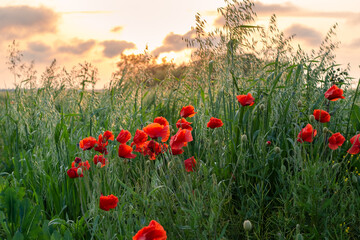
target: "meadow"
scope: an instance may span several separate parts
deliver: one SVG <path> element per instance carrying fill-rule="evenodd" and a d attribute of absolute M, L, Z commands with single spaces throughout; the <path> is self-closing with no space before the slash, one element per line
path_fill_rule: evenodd
<path fill-rule="evenodd" d="M 0 239 L 133 239 L 136 233 L 154 220 L 164 228 L 168 239 L 355 239 L 360 235 L 359 224 L 360 158 L 356 151 L 358 138 L 349 140 L 359 134 L 360 124 L 359 85 L 351 88 L 351 84 L 359 81 L 348 76 L 347 72 L 335 63 L 333 52 L 337 45 L 331 40 L 334 33 L 332 28 L 318 51 L 309 55 L 300 49 L 291 49 L 291 41 L 276 29 L 275 17 L 271 19 L 269 29 L 260 29 L 251 25 L 254 15 L 251 2 L 230 3 L 220 11 L 227 17 L 223 30 L 208 34 L 204 32 L 204 22 L 197 16 L 197 38 L 193 43 L 197 48 L 193 60 L 177 78 L 168 67 L 164 79 L 153 78 L 145 68 L 136 70 L 125 67 L 115 74 L 105 90 L 95 90 L 96 67 L 88 63 L 80 64 L 69 72 L 53 64 L 33 83 L 26 73 L 16 75 L 22 82 L 12 91 L 0 92 L 0 192 Z M 143 130 L 151 135 L 153 130 L 144 129 L 158 117 L 164 117 L 169 124 L 160 124 L 162 129 L 167 127 L 171 137 L 162 136 L 153 139 L 152 144 L 162 146 L 159 152 L 149 147 L 150 154 L 146 154 L 144 149 L 136 152 L 138 146 L 132 146 L 132 155 L 119 155 L 119 146 L 130 145 L 137 130 Z M 191 125 L 191 141 L 177 148 L 171 140 L 179 131 L 176 124 L 183 116 Z M 342 89 L 344 97 L 332 102 L 324 94 L 334 85 Z M 118 200 L 116 205 L 104 211 L 99 199 L 103 196 L 115 195 Z M 335 149 L 329 148 L 329 138 L 335 133 L 340 133 L 346 140 Z M 109 130 L 115 136 L 88 146 L 85 138 L 103 136 Z M 313 114 L 316 109 L 325 110 L 332 118 L 319 122 Z M 254 49 L 247 36 L 256 36 L 261 39 L 262 51 Z M 221 120 L 223 125 L 214 129 L 206 126 L 212 116 Z M 121 130 L 128 130 L 132 136 L 128 141 L 116 140 Z M 195 115 L 186 117 L 180 110 L 189 105 L 194 107 Z M 236 96 L 252 94 L 253 100 L 243 104 Z M 94 163 L 94 155 L 102 155 L 108 160 L 101 164 Z M 314 128 L 309 133 L 302 130 L 309 124 Z M 183 162 L 192 157 L 196 160 L 189 165 Z M 220 41 L 216 44 L 210 41 L 220 35 Z M 73 162 L 77 172 L 69 174 Z M 101 150 L 95 150 L 101 143 L 105 144 Z M 81 166 L 86 160 L 90 168 Z M 179 149 L 184 151 L 180 154 L 174 154 Z M 16 60 L 12 66 L 16 69 Z"/>

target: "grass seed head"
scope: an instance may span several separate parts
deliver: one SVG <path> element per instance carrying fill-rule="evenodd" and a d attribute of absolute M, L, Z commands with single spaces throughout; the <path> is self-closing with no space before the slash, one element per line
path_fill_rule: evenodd
<path fill-rule="evenodd" d="M 264 103 L 263 105 L 262 103 L 259 107 L 261 111 L 264 111 L 265 109 Z"/>
<path fill-rule="evenodd" d="M 298 108 L 302 107 L 302 101 L 300 100 L 298 100 L 297 105 Z"/>

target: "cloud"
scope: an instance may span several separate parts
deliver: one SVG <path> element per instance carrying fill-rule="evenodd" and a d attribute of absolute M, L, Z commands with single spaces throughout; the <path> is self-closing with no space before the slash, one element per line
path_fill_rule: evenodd
<path fill-rule="evenodd" d="M 352 48 L 360 48 L 360 38 L 356 38 L 358 39 L 354 39 L 348 46 L 347 44 L 347 47 Z"/>
<path fill-rule="evenodd" d="M 360 13 L 356 13 L 352 15 L 351 14 L 348 20 L 348 23 L 352 25 L 359 25 L 360 23 Z"/>
<path fill-rule="evenodd" d="M 315 11 L 310 10 L 302 8 L 289 2 L 282 3 L 266 4 L 259 1 L 256 1 L 253 9 L 257 16 L 268 16 L 274 14 L 280 17 L 284 17 L 315 18 L 321 18 L 346 19 L 349 24 L 355 25 L 360 24 L 360 13 L 358 12 L 339 11 L 335 12 Z M 221 27 L 225 24 L 225 20 L 223 16 L 218 16 L 214 21 L 213 25 L 217 27 Z M 211 15 L 214 13 L 208 12 L 205 14 Z"/>
<path fill-rule="evenodd" d="M 268 15 L 274 14 L 278 15 L 279 14 L 289 14 L 294 12 L 298 12 L 302 10 L 302 9 L 296 6 L 289 2 L 285 2 L 284 4 L 265 4 L 261 2 L 257 1 L 256 3 L 255 1 L 254 12 L 261 15 L 264 14 L 270 14 Z"/>
<path fill-rule="evenodd" d="M 124 50 L 129 49 L 135 48 L 136 45 L 134 43 L 125 41 L 109 40 L 105 41 L 103 41 L 102 44 L 104 46 L 103 55 L 109 58 L 112 58 L 123 53 Z"/>
<path fill-rule="evenodd" d="M 298 17 L 306 17 L 329 18 L 349 18 L 347 17 L 352 16 L 357 13 L 351 12 L 340 12 L 342 11 L 336 12 L 335 12 L 314 11 L 302 8 L 289 2 L 273 4 L 265 4 L 261 2 L 257 1 L 255 3 L 254 10 L 257 14 L 258 15 L 269 15 L 276 14 L 277 16 Z"/>
<path fill-rule="evenodd" d="M 120 32 L 123 30 L 123 26 L 116 26 L 114 27 L 110 30 L 110 31 L 115 33 Z"/>
<path fill-rule="evenodd" d="M 6 7 L 0 7 L 0 36 L 6 39 L 14 39 L 23 38 L 34 35 L 42 33 L 52 33 L 56 32 L 58 20 L 60 15 L 51 9 L 45 7 L 41 7 L 17 6 L 10 6 Z"/>
<path fill-rule="evenodd" d="M 294 24 L 292 25 L 284 31 L 286 35 L 295 35 L 295 38 L 297 38 L 304 41 L 308 44 L 313 46 L 316 45 L 320 44 L 322 40 L 322 36 L 321 33 L 313 29 L 303 25 L 298 24 Z"/>
<path fill-rule="evenodd" d="M 75 38 L 73 39 L 72 39 L 70 44 L 64 45 L 57 48 L 57 51 L 61 53 L 70 53 L 76 55 L 80 55 L 88 51 L 95 46 L 96 42 L 96 41 L 91 39 L 86 41 Z"/>
<path fill-rule="evenodd" d="M 167 35 L 163 41 L 163 45 L 159 47 L 152 51 L 153 56 L 159 56 L 161 53 L 175 51 L 173 52 L 178 52 L 187 48 L 187 44 L 184 39 L 191 39 L 195 37 L 195 30 L 193 29 L 183 35 L 175 34 L 172 32 Z"/>
<path fill-rule="evenodd" d="M 259 16 L 264 15 L 270 15 L 275 14 L 279 16 L 280 15 L 289 15 L 289 14 L 293 15 L 293 13 L 297 13 L 303 10 L 289 2 L 285 2 L 284 4 L 265 4 L 261 2 L 257 1 L 253 3 L 255 4 L 253 8 L 254 12 Z M 221 27 L 225 25 L 225 18 L 221 15 L 214 20 L 213 26 L 217 27 Z M 212 14 L 212 12 L 207 12 L 208 15 Z"/>
<path fill-rule="evenodd" d="M 29 50 L 30 50 L 34 52 L 47 52 L 51 50 L 51 47 L 43 43 L 39 42 L 32 42 L 28 43 L 28 45 Z"/>
<path fill-rule="evenodd" d="M 29 62 L 34 60 L 37 64 L 38 63 L 50 62 L 54 56 L 54 52 L 52 48 L 48 45 L 42 42 L 37 42 L 33 41 L 35 42 L 29 42 L 26 49 L 24 49 L 23 54 L 24 60 Z"/>

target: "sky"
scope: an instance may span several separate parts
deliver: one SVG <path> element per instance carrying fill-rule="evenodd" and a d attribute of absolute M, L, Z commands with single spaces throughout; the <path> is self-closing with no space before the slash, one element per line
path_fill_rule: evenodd
<path fill-rule="evenodd" d="M 116 71 L 116 63 L 119 59 L 120 54 L 142 53 L 148 46 L 148 51 L 153 55 L 167 58 L 177 63 L 189 61 L 191 50 L 186 47 L 183 37 L 190 37 L 192 33 L 191 28 L 196 25 L 195 18 L 196 13 L 200 13 L 207 22 L 209 29 L 216 26 L 221 17 L 217 13 L 217 8 L 224 6 L 224 0 L 184 0 L 180 1 L 170 0 L 136 0 L 132 1 L 116 0 L 21 0 L 0 0 L 0 88 L 14 88 L 14 78 L 7 65 L 9 53 L 8 47 L 14 39 L 19 44 L 18 48 L 23 54 L 23 62 L 30 62 L 34 60 L 35 67 L 40 75 L 55 57 L 58 65 L 70 68 L 79 63 L 90 62 L 99 69 L 99 80 L 96 87 L 101 89 L 109 82 L 112 72 Z M 295 35 L 294 44 L 298 43 L 306 50 L 317 49 L 331 27 L 336 23 L 338 24 L 336 40 L 341 41 L 340 48 L 336 50 L 337 60 L 344 68 L 349 62 L 351 66 L 350 75 L 358 79 L 360 74 L 360 0 L 304 0 L 300 1 L 290 0 L 261 0 L 255 2 L 255 11 L 257 15 L 257 24 L 261 26 L 267 26 L 271 15 L 276 14 L 279 28 L 288 36 Z"/>

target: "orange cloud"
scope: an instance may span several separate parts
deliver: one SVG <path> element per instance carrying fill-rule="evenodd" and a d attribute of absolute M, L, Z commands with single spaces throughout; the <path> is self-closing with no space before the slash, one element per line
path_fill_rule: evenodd
<path fill-rule="evenodd" d="M 298 24 L 294 24 L 289 27 L 290 28 L 285 29 L 285 34 L 290 35 L 294 35 L 296 39 L 297 38 L 304 41 L 308 44 L 314 46 L 315 46 L 321 43 L 322 39 L 322 34 L 319 32 L 309 27 L 302 25 Z"/>
<path fill-rule="evenodd" d="M 307 17 L 325 18 L 329 18 L 346 19 L 350 24 L 355 25 L 360 23 L 360 12 L 337 11 L 339 12 L 329 11 L 313 11 L 308 9 L 302 8 L 289 2 L 282 3 L 266 4 L 259 1 L 256 1 L 253 9 L 255 13 L 259 16 L 269 16 L 273 14 L 277 16 L 288 17 L 309 18 Z M 220 27 L 224 26 L 225 22 L 224 16 L 220 15 L 214 21 L 213 25 L 216 27 Z M 214 12 L 206 12 L 210 16 L 214 15 Z"/>
<path fill-rule="evenodd" d="M 96 44 L 96 41 L 92 39 L 88 40 L 80 40 L 76 38 L 72 39 L 70 44 L 64 45 L 57 48 L 57 51 L 61 53 L 70 53 L 76 55 L 80 55 L 88 51 L 93 48 Z"/>
<path fill-rule="evenodd" d="M 29 44 L 28 42 L 28 47 L 31 51 L 38 52 L 47 52 L 52 49 L 51 48 L 51 47 L 43 43 L 39 42 L 30 42 Z"/>
<path fill-rule="evenodd" d="M 346 46 L 353 49 L 356 48 L 354 49 L 360 48 L 360 38 L 357 38 L 351 41 L 353 42 L 349 43 L 351 44 L 345 45 Z"/>
<path fill-rule="evenodd" d="M 35 35 L 45 33 L 52 33 L 56 32 L 58 22 L 60 15 L 51 9 L 44 7 L 15 6 L 8 6 L 6 7 L 0 7 L 0 36 L 6 39 L 15 39 L 24 38 Z"/>
<path fill-rule="evenodd" d="M 27 45 L 27 49 L 23 51 L 24 60 L 29 61 L 33 61 L 37 63 L 40 62 L 50 62 L 54 57 L 54 53 L 51 47 L 48 45 L 44 43 L 40 42 L 29 42 Z"/>
<path fill-rule="evenodd" d="M 123 28 L 122 26 L 117 26 L 113 27 L 110 31 L 116 33 L 120 32 L 124 29 Z"/>
<path fill-rule="evenodd" d="M 125 41 L 109 40 L 105 41 L 103 41 L 102 44 L 104 46 L 103 55 L 109 58 L 112 58 L 122 53 L 127 49 L 132 49 L 136 47 L 136 46 L 134 43 Z"/>
<path fill-rule="evenodd" d="M 178 52 L 187 48 L 188 47 L 186 41 L 185 43 L 185 39 L 193 39 L 195 36 L 195 30 L 193 29 L 183 35 L 175 34 L 172 32 L 167 35 L 163 41 L 163 45 L 159 47 L 152 51 L 153 56 L 159 56 L 161 53 L 175 51 L 173 52 Z"/>

